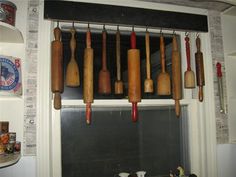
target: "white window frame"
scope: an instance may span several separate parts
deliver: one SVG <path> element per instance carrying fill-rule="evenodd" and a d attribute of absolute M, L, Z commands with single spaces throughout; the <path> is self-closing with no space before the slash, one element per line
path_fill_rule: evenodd
<path fill-rule="evenodd" d="M 52 97 L 50 85 L 50 59 L 50 44 L 53 39 L 53 32 L 54 25 L 52 22 L 43 19 L 43 3 L 41 3 L 39 26 L 39 49 L 38 56 L 39 60 L 38 65 L 38 88 L 37 93 L 38 97 L 37 106 L 37 177 L 61 177 L 61 142 L 60 119 L 60 111 L 54 110 L 51 99 Z M 192 99 L 192 95 L 197 94 L 184 88 L 184 98 L 180 103 L 188 106 L 188 123 L 190 160 L 191 164 L 190 168 L 191 172 L 195 173 L 199 176 L 204 177 L 217 176 L 216 161 L 216 132 L 215 111 L 213 79 L 213 72 L 209 33 L 203 33 L 205 34 L 200 34 L 201 38 L 202 49 L 204 57 L 205 75 L 206 84 L 204 88 L 204 102 L 200 103 L 197 99 Z M 207 11 L 201 9 L 177 6 L 146 2 L 132 0 L 128 1 L 112 1 L 104 0 L 96 3 L 104 3 L 118 5 L 124 4 L 129 6 L 155 9 L 191 13 L 207 15 Z M 112 100 L 95 100 L 93 106 L 109 106 L 113 105 L 118 106 L 130 106 L 127 100 L 119 100 L 119 102 Z M 174 100 L 160 100 L 143 100 L 138 106 L 159 106 L 174 105 Z M 182 70 L 182 74 L 185 69 L 185 63 L 184 38 L 185 32 L 177 32 L 180 36 L 181 40 Z M 62 100 L 62 106 L 71 105 L 84 105 L 83 100 Z M 194 60 L 193 54 L 192 52 L 192 60 Z"/>

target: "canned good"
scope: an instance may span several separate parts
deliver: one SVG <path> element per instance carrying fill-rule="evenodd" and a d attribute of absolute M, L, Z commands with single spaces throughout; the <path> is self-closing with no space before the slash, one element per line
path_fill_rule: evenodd
<path fill-rule="evenodd" d="M 16 10 L 17 9 L 15 4 L 9 1 L 5 0 L 0 0 L 0 21 L 7 23 L 13 26 L 15 26 L 15 22 Z"/>
<path fill-rule="evenodd" d="M 6 145 L 5 152 L 9 154 L 14 152 L 14 147 L 15 143 L 9 143 L 7 144 Z"/>
<path fill-rule="evenodd" d="M 5 145 L 6 143 L 7 145 L 9 141 L 9 137 L 8 133 L 5 133 L 0 135 L 1 143 Z"/>
<path fill-rule="evenodd" d="M 0 142 L 0 154 L 4 154 L 5 152 L 5 145 L 4 144 Z"/>
<path fill-rule="evenodd" d="M 20 152 L 21 150 L 21 142 L 17 141 L 14 146 L 14 151 L 16 152 Z"/>
<path fill-rule="evenodd" d="M 9 127 L 9 122 L 4 121 L 0 121 L 0 135 L 6 133 L 8 133 Z"/>
<path fill-rule="evenodd" d="M 16 133 L 14 132 L 10 132 L 8 133 L 9 137 L 9 143 L 15 143 L 16 141 Z"/>

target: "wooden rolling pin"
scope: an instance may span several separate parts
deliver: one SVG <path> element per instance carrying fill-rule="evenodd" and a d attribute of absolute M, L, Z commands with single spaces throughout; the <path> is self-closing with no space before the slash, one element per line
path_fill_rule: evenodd
<path fill-rule="evenodd" d="M 135 122 L 136 122 L 138 118 L 138 114 L 137 103 L 141 101 L 141 86 L 140 67 L 140 52 L 137 48 L 136 50 L 136 35 L 134 31 L 132 31 L 131 36 L 131 49 L 128 50 L 128 92 L 129 102 L 133 103 L 132 104 L 132 121 Z"/>
<path fill-rule="evenodd" d="M 67 67 L 66 74 L 66 85 L 72 87 L 76 87 L 80 85 L 80 81 L 79 70 L 78 64 L 77 64 L 75 55 L 76 45 L 75 33 L 76 33 L 74 26 L 73 26 L 71 30 L 71 38 L 70 42 L 71 56 L 70 61 Z"/>
<path fill-rule="evenodd" d="M 180 54 L 178 48 L 177 41 L 175 33 L 173 36 L 172 49 L 172 86 L 173 98 L 175 101 L 175 108 L 176 116 L 179 117 L 180 115 L 180 104 L 179 100 L 182 99 L 182 88 L 181 69 L 181 63 Z"/>
<path fill-rule="evenodd" d="M 158 75 L 157 80 L 157 91 L 158 95 L 170 95 L 171 93 L 171 84 L 170 77 L 169 73 L 166 72 L 165 65 L 165 46 L 163 34 L 161 32 L 160 41 L 160 50 L 161 66 L 161 73 Z"/>
<path fill-rule="evenodd" d="M 91 33 L 89 27 L 86 34 L 86 47 L 84 51 L 84 62 L 83 73 L 84 77 L 83 82 L 83 98 L 85 104 L 86 102 L 86 123 L 89 124 L 91 123 L 91 103 L 93 103 L 93 50 L 91 47 Z"/>
<path fill-rule="evenodd" d="M 61 109 L 61 95 L 60 95 L 63 91 L 64 87 L 63 82 L 63 46 L 61 40 L 60 42 L 61 35 L 61 31 L 59 27 L 57 27 L 54 29 L 54 33 L 55 39 L 52 43 L 51 46 L 51 83 L 51 89 L 54 94 L 54 108 L 57 109 Z"/>
<path fill-rule="evenodd" d="M 203 86 L 205 85 L 204 70 L 203 55 L 201 51 L 200 50 L 201 46 L 200 48 L 200 41 L 201 43 L 199 36 L 197 36 L 196 40 L 197 52 L 195 54 L 196 70 L 197 81 L 197 85 L 199 88 L 199 101 L 202 102 L 203 100 Z"/>
<path fill-rule="evenodd" d="M 191 69 L 190 51 L 190 42 L 189 44 L 190 39 L 189 39 L 188 35 L 186 35 L 185 40 L 186 55 L 187 63 L 187 69 L 184 74 L 184 84 L 185 88 L 195 88 L 195 75 L 193 71 Z"/>
<path fill-rule="evenodd" d="M 98 93 L 101 94 L 110 94 L 111 92 L 111 84 L 110 73 L 107 68 L 106 49 L 106 33 L 105 26 L 102 33 L 102 68 L 99 73 L 99 80 Z"/>
<path fill-rule="evenodd" d="M 123 94 L 123 83 L 121 79 L 121 68 L 120 53 L 120 34 L 119 29 L 118 27 L 116 34 L 116 58 L 117 74 L 117 80 L 115 82 L 115 94 Z"/>
<path fill-rule="evenodd" d="M 150 38 L 149 33 L 150 32 L 146 31 L 145 39 L 146 49 L 146 78 L 144 84 L 144 92 L 147 93 L 153 93 L 153 80 L 151 78 L 151 71 L 150 66 L 151 68 L 150 64 L 151 66 L 150 59 Z"/>

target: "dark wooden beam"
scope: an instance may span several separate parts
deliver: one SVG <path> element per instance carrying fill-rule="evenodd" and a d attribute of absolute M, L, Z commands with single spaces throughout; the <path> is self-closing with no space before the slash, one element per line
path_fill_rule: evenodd
<path fill-rule="evenodd" d="M 146 27 L 147 26 L 150 28 L 159 28 L 175 30 L 189 31 L 204 32 L 208 32 L 208 24 L 206 15 L 200 15 L 176 12 L 156 10 L 129 7 L 109 5 L 75 2 L 63 1 L 59 1 L 45 0 L 44 7 L 44 17 L 45 19 L 65 21 L 75 21 L 105 24 L 125 25 Z"/>

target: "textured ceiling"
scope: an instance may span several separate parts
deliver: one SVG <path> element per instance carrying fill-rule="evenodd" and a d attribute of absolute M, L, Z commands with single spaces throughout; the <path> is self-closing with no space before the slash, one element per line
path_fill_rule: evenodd
<path fill-rule="evenodd" d="M 205 9 L 209 9 L 219 11 L 223 11 L 227 9 L 233 5 L 231 5 L 226 3 L 220 2 L 211 2 L 206 0 L 206 1 L 199 2 L 196 0 L 139 0 L 141 1 L 163 3 L 168 4 L 179 5 L 183 6 L 196 7 Z"/>

